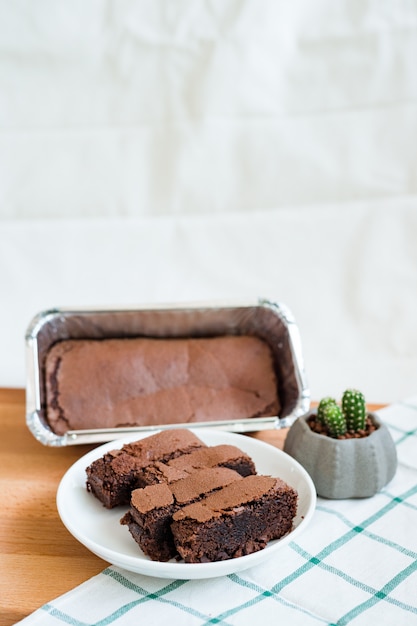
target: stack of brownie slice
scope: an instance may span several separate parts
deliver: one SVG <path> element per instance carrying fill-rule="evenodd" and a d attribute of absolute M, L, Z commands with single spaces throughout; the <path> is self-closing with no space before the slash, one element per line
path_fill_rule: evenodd
<path fill-rule="evenodd" d="M 175 558 L 191 563 L 212 562 L 246 555 L 264 548 L 270 540 L 279 538 L 291 531 L 297 508 L 298 493 L 279 478 L 257 475 L 255 465 L 251 457 L 234 445 L 208 446 L 188 429 L 174 429 L 161 432 L 125 446 L 119 450 L 107 453 L 87 468 L 87 488 L 108 508 L 129 503 L 131 507 L 121 520 L 145 554 L 152 560 L 165 561 Z"/>

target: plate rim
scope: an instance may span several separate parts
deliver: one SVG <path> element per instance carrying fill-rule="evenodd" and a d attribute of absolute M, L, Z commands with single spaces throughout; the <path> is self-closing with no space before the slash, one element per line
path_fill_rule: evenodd
<path fill-rule="evenodd" d="M 166 562 L 154 561 L 142 554 L 137 557 L 119 552 L 85 536 L 66 514 L 64 500 L 67 495 L 67 490 L 80 486 L 78 476 L 80 471 L 85 472 L 85 468 L 94 460 L 101 457 L 107 451 L 119 448 L 126 443 L 148 437 L 151 433 L 132 434 L 123 438 L 100 445 L 79 458 L 66 470 L 59 483 L 56 495 L 56 505 L 60 519 L 71 535 L 91 552 L 111 565 L 121 567 L 131 572 L 166 579 L 202 579 L 226 575 L 252 567 L 272 556 L 277 550 L 290 542 L 307 527 L 313 516 L 317 501 L 316 491 L 311 477 L 299 462 L 282 450 L 264 441 L 241 434 L 213 429 L 199 429 L 195 434 L 203 439 L 212 436 L 226 439 L 233 445 L 246 442 L 260 452 L 264 449 L 286 462 L 296 472 L 306 488 L 308 500 L 305 513 L 295 528 L 281 539 L 275 540 L 262 550 L 244 556 L 208 563 L 189 563 L 170 561 Z M 102 508 L 104 514 L 116 511 Z M 120 511 L 120 518 L 126 508 Z M 217 445 L 221 442 L 212 443 L 208 445 Z"/>

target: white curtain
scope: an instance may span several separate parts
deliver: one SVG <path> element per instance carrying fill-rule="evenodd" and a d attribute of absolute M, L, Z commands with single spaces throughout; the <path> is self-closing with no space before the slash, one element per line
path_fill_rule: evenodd
<path fill-rule="evenodd" d="M 37 0 L 0 0 L 0 385 L 25 385 L 24 336 L 27 324 L 38 311 L 55 306 L 89 306 L 239 299 L 270 298 L 287 303 L 299 324 L 313 398 L 340 392 L 349 385 L 361 388 L 370 401 L 392 401 L 417 392 L 417 0 Z"/>

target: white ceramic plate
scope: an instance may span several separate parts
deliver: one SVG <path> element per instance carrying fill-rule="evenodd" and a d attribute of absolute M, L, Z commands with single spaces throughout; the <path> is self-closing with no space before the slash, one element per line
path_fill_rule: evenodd
<path fill-rule="evenodd" d="M 283 538 L 271 542 L 261 551 L 245 556 L 218 562 L 197 564 L 189 564 L 172 560 L 168 562 L 155 562 L 146 557 L 131 536 L 126 526 L 122 526 L 119 522 L 127 507 L 120 507 L 110 510 L 106 509 L 93 495 L 86 490 L 86 467 L 107 451 L 120 447 L 126 442 L 140 439 L 137 434 L 99 447 L 79 459 L 65 474 L 59 486 L 57 494 L 57 508 L 62 521 L 71 534 L 91 551 L 106 561 L 130 571 L 161 578 L 180 579 L 199 579 L 227 575 L 256 565 L 275 556 L 278 550 L 294 539 L 310 522 L 315 508 L 316 500 L 316 492 L 311 479 L 302 466 L 290 456 L 275 447 L 247 436 L 211 429 L 199 429 L 197 434 L 207 445 L 229 444 L 237 446 L 249 454 L 255 463 L 258 473 L 280 477 L 297 490 L 299 495 L 298 509 L 293 530 Z"/>

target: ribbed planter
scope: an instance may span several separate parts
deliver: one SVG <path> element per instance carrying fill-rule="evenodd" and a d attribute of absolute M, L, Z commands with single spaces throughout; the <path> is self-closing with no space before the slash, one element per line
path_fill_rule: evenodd
<path fill-rule="evenodd" d="M 375 414 L 368 414 L 377 428 L 369 436 L 361 438 L 340 440 L 316 433 L 311 430 L 307 422 L 309 415 L 298 418 L 290 428 L 284 446 L 284 450 L 298 461 L 310 475 L 314 483 L 319 496 L 335 499 L 370 497 L 375 494 L 393 478 L 397 467 L 397 458 L 395 445 L 386 426 L 379 421 Z"/>

